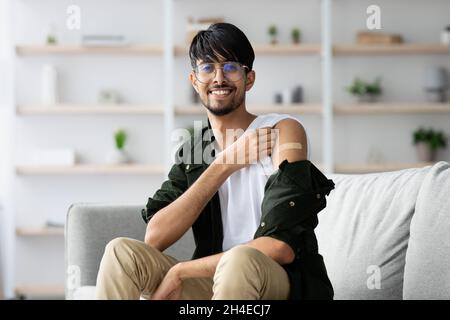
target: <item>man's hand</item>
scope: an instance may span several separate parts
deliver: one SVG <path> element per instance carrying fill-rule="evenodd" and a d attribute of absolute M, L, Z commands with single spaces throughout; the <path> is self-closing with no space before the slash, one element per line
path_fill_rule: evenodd
<path fill-rule="evenodd" d="M 265 157 L 272 155 L 272 150 L 274 146 L 276 137 L 275 130 L 269 127 L 265 127 L 252 130 L 240 136 L 237 140 L 222 151 L 215 160 L 217 164 L 224 164 L 230 167 L 233 172 L 241 169 L 260 160 Z"/>
<path fill-rule="evenodd" d="M 182 289 L 182 281 L 179 274 L 177 264 L 169 270 L 156 290 L 151 296 L 151 300 L 179 300 L 181 295 Z"/>

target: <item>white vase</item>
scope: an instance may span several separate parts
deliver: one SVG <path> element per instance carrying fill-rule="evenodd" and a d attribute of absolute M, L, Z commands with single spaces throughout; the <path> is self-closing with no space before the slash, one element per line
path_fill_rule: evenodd
<path fill-rule="evenodd" d="M 288 89 L 286 89 L 282 91 L 282 101 L 284 105 L 288 105 L 292 103 L 292 98 L 291 91 Z"/>
<path fill-rule="evenodd" d="M 109 154 L 107 158 L 107 163 L 112 164 L 125 164 L 129 162 L 129 157 L 125 150 L 113 149 Z"/>
<path fill-rule="evenodd" d="M 450 31 L 445 30 L 441 32 L 441 43 L 447 45 L 449 45 L 450 43 Z"/>
<path fill-rule="evenodd" d="M 54 65 L 47 64 L 43 66 L 42 75 L 42 93 L 41 91 L 42 104 L 47 105 L 53 105 L 58 104 L 59 99 L 58 92 L 58 80 L 57 71 Z"/>
<path fill-rule="evenodd" d="M 436 157 L 436 150 L 432 150 L 429 144 L 424 142 L 420 142 L 416 144 L 416 152 L 418 160 L 422 162 L 431 162 L 435 161 Z"/>
<path fill-rule="evenodd" d="M 360 104 L 369 103 L 373 103 L 377 101 L 377 96 L 372 94 L 363 94 L 365 95 L 360 95 L 356 97 L 357 103 L 362 103 Z"/>

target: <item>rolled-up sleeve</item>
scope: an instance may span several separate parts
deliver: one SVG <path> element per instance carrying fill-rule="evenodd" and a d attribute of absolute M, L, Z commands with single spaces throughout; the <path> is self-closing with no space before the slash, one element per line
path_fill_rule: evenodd
<path fill-rule="evenodd" d="M 185 171 L 183 162 L 180 164 L 174 164 L 171 169 L 168 175 L 168 179 L 162 183 L 160 190 L 159 188 L 153 196 L 149 198 L 145 208 L 141 210 L 142 217 L 147 224 L 155 213 L 168 205 L 175 200 L 182 194 L 187 190 L 187 184 Z"/>
<path fill-rule="evenodd" d="M 313 219 L 326 205 L 326 197 L 334 187 L 334 182 L 321 173 L 309 160 L 302 160 L 289 163 L 286 159 L 280 164 L 279 169 L 268 180 L 266 184 L 264 197 L 261 208 L 262 212 L 262 216 L 260 224 L 254 236 L 255 239 L 262 236 L 268 236 L 282 241 L 286 243 L 293 249 L 296 254 L 300 253 L 301 238 L 305 232 L 314 229 L 315 225 L 310 223 Z"/>

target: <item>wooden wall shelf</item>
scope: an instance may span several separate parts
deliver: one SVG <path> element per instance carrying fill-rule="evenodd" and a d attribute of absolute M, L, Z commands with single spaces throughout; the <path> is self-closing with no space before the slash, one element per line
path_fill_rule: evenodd
<path fill-rule="evenodd" d="M 164 167 L 157 165 L 145 165 L 141 164 L 125 165 L 113 165 L 91 164 L 79 164 L 74 166 L 33 166 L 29 165 L 16 167 L 16 171 L 17 175 L 161 175 L 165 173 Z"/>
<path fill-rule="evenodd" d="M 16 48 L 16 54 L 20 56 L 45 55 L 49 55 L 53 54 L 64 55 L 93 54 L 134 55 L 162 55 L 163 51 L 163 47 L 158 45 L 141 45 L 113 47 L 89 47 L 77 45 L 18 45 Z"/>

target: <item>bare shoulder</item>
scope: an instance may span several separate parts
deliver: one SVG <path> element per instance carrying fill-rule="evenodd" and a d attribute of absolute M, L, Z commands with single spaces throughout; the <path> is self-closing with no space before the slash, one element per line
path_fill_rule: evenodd
<path fill-rule="evenodd" d="M 307 138 L 306 137 L 306 132 L 303 126 L 299 121 L 289 118 L 279 121 L 274 127 L 275 129 L 279 129 L 280 135 L 282 134 L 287 137 L 292 135 L 292 137 L 296 136 L 300 139 L 303 137 Z"/>
<path fill-rule="evenodd" d="M 274 129 L 278 129 L 278 140 L 272 158 L 274 164 L 277 168 L 282 161 L 287 160 L 290 162 L 308 159 L 307 158 L 307 142 L 306 131 L 301 123 L 293 119 L 288 118 L 280 121 L 274 126 Z"/>

